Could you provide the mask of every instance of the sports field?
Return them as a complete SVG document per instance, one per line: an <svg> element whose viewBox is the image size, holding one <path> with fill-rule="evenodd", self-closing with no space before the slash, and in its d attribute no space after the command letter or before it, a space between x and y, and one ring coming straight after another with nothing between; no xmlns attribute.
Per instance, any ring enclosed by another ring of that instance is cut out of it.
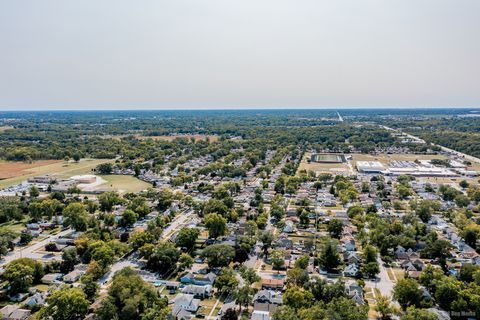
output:
<svg viewBox="0 0 480 320"><path fill-rule="evenodd" d="M136 177L127 175L100 175L101 178L108 182L102 184L98 186L98 189L104 190L108 190L117 191L123 193L133 192L135 193L152 187L152 185L148 183L138 179Z"/></svg>
<svg viewBox="0 0 480 320"><path fill-rule="evenodd" d="M22 162L0 162L0 172L8 170L15 172L15 174L0 181L0 188L3 188L18 184L24 181L30 177L48 174L53 175L61 179L68 178L75 175L79 175L91 173L93 168L102 163L111 162L115 161L112 159L81 159L78 163L71 161L67 162L54 160L36 161L30 164Z"/></svg>

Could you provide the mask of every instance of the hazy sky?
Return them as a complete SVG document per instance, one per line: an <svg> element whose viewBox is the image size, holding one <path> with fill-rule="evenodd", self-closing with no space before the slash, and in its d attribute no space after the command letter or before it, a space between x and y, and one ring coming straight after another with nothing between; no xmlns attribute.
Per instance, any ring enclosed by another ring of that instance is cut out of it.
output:
<svg viewBox="0 0 480 320"><path fill-rule="evenodd" d="M182 108L293 107L480 106L480 0L474 0L161 0L0 0L0 109L91 108Z"/></svg>

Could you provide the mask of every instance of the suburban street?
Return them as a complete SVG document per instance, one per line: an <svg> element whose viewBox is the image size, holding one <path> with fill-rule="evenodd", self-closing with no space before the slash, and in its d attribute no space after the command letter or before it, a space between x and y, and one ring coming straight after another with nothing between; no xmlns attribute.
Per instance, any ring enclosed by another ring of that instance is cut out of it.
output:
<svg viewBox="0 0 480 320"><path fill-rule="evenodd" d="M3 266L16 259L24 257L33 259L49 261L53 259L57 260L61 260L61 255L54 254L50 253L36 253L35 251L45 247L45 245L72 232L72 229L68 229L57 233L59 234L49 236L41 241L37 242L25 247L18 247L13 251L4 256L0 262L0 266Z"/></svg>

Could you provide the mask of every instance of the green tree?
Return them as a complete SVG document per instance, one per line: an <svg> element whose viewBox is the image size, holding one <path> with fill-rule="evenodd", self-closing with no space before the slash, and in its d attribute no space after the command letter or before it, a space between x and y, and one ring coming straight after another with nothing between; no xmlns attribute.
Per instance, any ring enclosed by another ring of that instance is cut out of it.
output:
<svg viewBox="0 0 480 320"><path fill-rule="evenodd" d="M175 239L175 243L177 247L183 248L187 250L187 251L191 251L195 247L196 241L197 240L200 233L199 229L195 228L182 228L177 235Z"/></svg>
<svg viewBox="0 0 480 320"><path fill-rule="evenodd" d="M340 265L341 261L336 246L333 241L328 241L330 242L326 243L322 251L321 252L319 259L319 263L323 268L329 272L336 270L336 268Z"/></svg>
<svg viewBox="0 0 480 320"><path fill-rule="evenodd" d="M156 271L162 274L166 274L174 269L180 256L180 252L176 249L174 245L169 242L164 241L159 243L154 247L152 252L149 258L147 263L147 267L152 270Z"/></svg>
<svg viewBox="0 0 480 320"><path fill-rule="evenodd" d="M181 272L182 271L189 268L193 265L194 261L194 259L187 253L183 253L183 251L180 255L178 262L179 265L178 268Z"/></svg>
<svg viewBox="0 0 480 320"><path fill-rule="evenodd" d="M262 249L265 256L266 257L268 257L268 251L271 247L274 240L274 237L272 232L270 231L262 231L260 235L258 240L261 242L262 242Z"/></svg>
<svg viewBox="0 0 480 320"><path fill-rule="evenodd" d="M239 282L236 277L236 273L230 268L225 267L223 268L222 268L218 276L215 281L214 286L217 289L222 293L230 293L234 291L237 287L239 283Z"/></svg>
<svg viewBox="0 0 480 320"><path fill-rule="evenodd" d="M436 315L424 309L418 309L412 306L408 308L405 314L401 316L401 320L436 320L438 319Z"/></svg>
<svg viewBox="0 0 480 320"><path fill-rule="evenodd" d="M343 223L341 220L337 219L333 219L329 221L327 225L327 230L330 234L333 237L339 239L343 231Z"/></svg>
<svg viewBox="0 0 480 320"><path fill-rule="evenodd" d="M243 265L240 269L240 274L248 286L252 285L252 284L261 280L261 279L257 274L255 270L255 269L244 266Z"/></svg>
<svg viewBox="0 0 480 320"><path fill-rule="evenodd" d="M284 266L285 262L285 255L284 251L280 250L274 250L270 255L270 260L272 264L273 269L278 270L279 270Z"/></svg>
<svg viewBox="0 0 480 320"><path fill-rule="evenodd" d="M79 320L84 318L88 311L88 308L90 304L84 292L77 288L67 288L55 291L47 298L47 305L41 312L42 318L46 319L50 317L54 320Z"/></svg>
<svg viewBox="0 0 480 320"><path fill-rule="evenodd" d="M207 215L206 215L204 219L205 225L209 232L209 237L215 239L226 234L227 228L227 220L220 215L215 213L211 213Z"/></svg>
<svg viewBox="0 0 480 320"><path fill-rule="evenodd" d="M214 268L220 267L224 267L228 266L233 259L235 255L235 250L232 246L224 244L215 244L206 247L201 253L202 257L206 259L208 263L209 267Z"/></svg>
<svg viewBox="0 0 480 320"><path fill-rule="evenodd" d="M306 308L312 304L314 300L312 293L301 288L296 286L292 286L285 291L283 295L283 303L288 306L296 310L303 308Z"/></svg>
<svg viewBox="0 0 480 320"><path fill-rule="evenodd" d="M392 315L396 313L397 311L394 306L392 306L388 297L381 295L376 298L375 311L380 315L380 319L385 320L390 319Z"/></svg>
<svg viewBox="0 0 480 320"><path fill-rule="evenodd" d="M126 227L130 227L136 222L138 218L138 214L136 213L132 210L127 209L122 213L121 224L122 226Z"/></svg>
<svg viewBox="0 0 480 320"><path fill-rule="evenodd" d="M422 298L422 293L417 282L415 280L406 278L407 279L402 279L398 281L394 287L394 294L393 296L395 300L397 300L401 307L405 310L411 306L415 306L415 307L419 306Z"/></svg>
<svg viewBox="0 0 480 320"><path fill-rule="evenodd" d="M118 194L118 193L111 191L113 192L105 192L98 196L98 200L100 205L100 210L101 210L105 212L110 212L114 206L122 203L123 201Z"/></svg>
<svg viewBox="0 0 480 320"><path fill-rule="evenodd" d="M35 198L39 196L40 194L40 193L37 187L36 186L32 186L29 190L29 193L30 197Z"/></svg>

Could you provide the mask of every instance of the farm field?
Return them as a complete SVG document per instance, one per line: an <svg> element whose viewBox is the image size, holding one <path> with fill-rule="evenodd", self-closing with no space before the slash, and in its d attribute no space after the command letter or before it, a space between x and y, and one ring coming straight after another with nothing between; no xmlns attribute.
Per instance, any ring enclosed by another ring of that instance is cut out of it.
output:
<svg viewBox="0 0 480 320"><path fill-rule="evenodd" d="M38 161L34 161L30 163L24 162L20 162L0 161L0 179L6 179L14 177L21 176L25 175L31 172L31 169L34 170L34 168L44 166L61 162L60 160L40 160Z"/></svg>
<svg viewBox="0 0 480 320"><path fill-rule="evenodd" d="M21 165L30 165L22 162L0 162L0 172L9 168L13 170L16 168L24 168L14 176L0 180L0 188L3 188L18 184L30 177L41 175L50 174L62 179L68 178L75 175L89 174L98 164L115 161L111 159L82 159L77 163L54 160L42 161L36 161L31 164L32 166L26 168Z"/></svg>
<svg viewBox="0 0 480 320"><path fill-rule="evenodd" d="M148 183L138 179L136 177L127 175L102 175L101 178L108 182L102 184L98 186L98 189L117 191L121 193L125 193L132 192L136 193L146 189L152 187L152 185Z"/></svg>

